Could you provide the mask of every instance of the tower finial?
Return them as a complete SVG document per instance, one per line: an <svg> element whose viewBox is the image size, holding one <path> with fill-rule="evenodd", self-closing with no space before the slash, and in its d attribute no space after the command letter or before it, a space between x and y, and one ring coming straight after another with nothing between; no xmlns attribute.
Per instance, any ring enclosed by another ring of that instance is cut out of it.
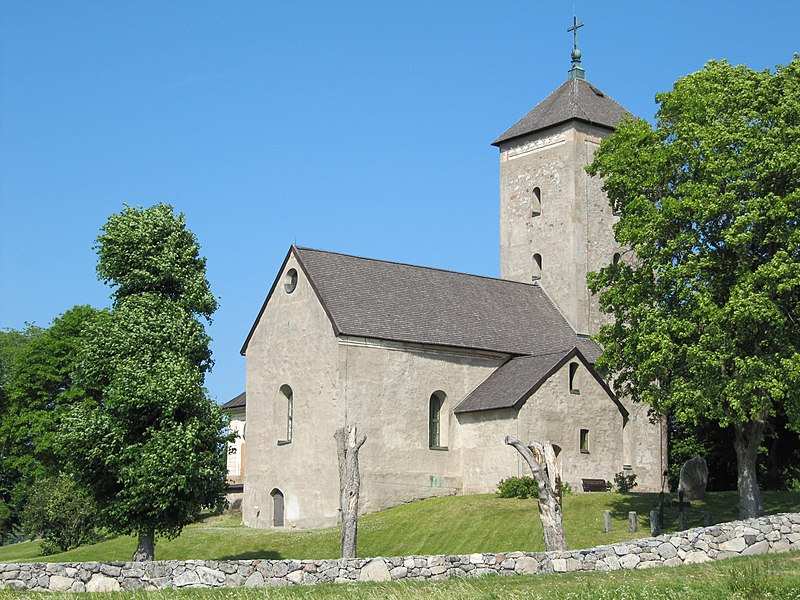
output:
<svg viewBox="0 0 800 600"><path fill-rule="evenodd" d="M573 33L573 49L571 53L572 64L571 68L568 72L570 79L585 79L585 71L581 65L581 53L578 47L578 29L584 26L584 23L578 23L577 16L573 16L573 26L568 28L567 31Z"/></svg>

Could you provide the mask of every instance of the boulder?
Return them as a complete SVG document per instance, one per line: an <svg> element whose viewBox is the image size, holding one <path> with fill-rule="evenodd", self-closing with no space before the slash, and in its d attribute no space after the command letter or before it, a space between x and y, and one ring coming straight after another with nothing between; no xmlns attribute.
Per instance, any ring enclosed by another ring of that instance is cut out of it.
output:
<svg viewBox="0 0 800 600"><path fill-rule="evenodd" d="M685 500L701 500L705 498L707 484L708 482L708 470L706 462L704 458L700 456L695 456L683 465L680 472L678 491L683 491Z"/></svg>
<svg viewBox="0 0 800 600"><path fill-rule="evenodd" d="M359 580L364 581L382 582L391 580L390 572L383 559L379 558L374 558L361 569Z"/></svg>

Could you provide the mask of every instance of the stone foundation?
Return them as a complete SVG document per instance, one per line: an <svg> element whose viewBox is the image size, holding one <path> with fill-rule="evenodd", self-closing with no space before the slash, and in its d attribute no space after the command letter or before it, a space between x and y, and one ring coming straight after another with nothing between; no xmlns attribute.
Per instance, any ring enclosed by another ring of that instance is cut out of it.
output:
<svg viewBox="0 0 800 600"><path fill-rule="evenodd" d="M106 591L195 587L256 587L327 583L350 583L359 581L438 580L454 577L478 577L490 574L504 575L645 568L697 563L736 556L800 550L800 512L735 522L583 550L560 552L475 554L329 560L159 561L144 563L123 562L101 563L0 563L0 589L43 591Z"/></svg>

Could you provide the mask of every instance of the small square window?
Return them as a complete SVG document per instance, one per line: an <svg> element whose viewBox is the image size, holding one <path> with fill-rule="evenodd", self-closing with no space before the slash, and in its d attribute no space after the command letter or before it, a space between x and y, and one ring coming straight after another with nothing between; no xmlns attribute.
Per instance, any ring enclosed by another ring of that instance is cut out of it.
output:
<svg viewBox="0 0 800 600"><path fill-rule="evenodd" d="M579 445L581 453L589 453L589 429L580 429L580 443Z"/></svg>

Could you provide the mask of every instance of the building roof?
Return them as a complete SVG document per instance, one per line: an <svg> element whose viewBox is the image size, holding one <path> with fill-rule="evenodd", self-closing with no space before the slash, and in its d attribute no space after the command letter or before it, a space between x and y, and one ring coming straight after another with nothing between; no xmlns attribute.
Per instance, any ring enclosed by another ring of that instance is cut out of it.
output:
<svg viewBox="0 0 800 600"><path fill-rule="evenodd" d="M454 413L460 413L517 407L531 396L547 379L567 362L573 359L579 359L617 404L623 415L628 415L627 411L616 399L612 392L580 350L576 347L568 351L534 356L525 356L512 358L495 371L460 402L454 409Z"/></svg>
<svg viewBox="0 0 800 600"><path fill-rule="evenodd" d="M246 392L243 392L238 395L232 399L222 405L222 408L227 409L246 408Z"/></svg>
<svg viewBox="0 0 800 600"><path fill-rule="evenodd" d="M528 398L555 370L572 357L578 356L613 398L613 394L592 366L602 351L590 338L576 334L541 288L536 285L292 246L242 347L243 355L290 258L293 253L331 322L334 334L493 352L510 355L510 359L494 372L458 405L456 413L511 407ZM228 409L246 404L244 392L223 406Z"/></svg>
<svg viewBox="0 0 800 600"><path fill-rule="evenodd" d="M582 79L570 79L554 91L492 143L499 146L503 142L572 120L577 120L611 129L616 127L623 116L630 114L627 110L590 83Z"/></svg>
<svg viewBox="0 0 800 600"><path fill-rule="evenodd" d="M589 354L596 358L600 349L590 340L578 336L539 286L498 279L295 247L294 252L332 322L336 334L525 355L567 351L578 345L585 346Z"/></svg>

